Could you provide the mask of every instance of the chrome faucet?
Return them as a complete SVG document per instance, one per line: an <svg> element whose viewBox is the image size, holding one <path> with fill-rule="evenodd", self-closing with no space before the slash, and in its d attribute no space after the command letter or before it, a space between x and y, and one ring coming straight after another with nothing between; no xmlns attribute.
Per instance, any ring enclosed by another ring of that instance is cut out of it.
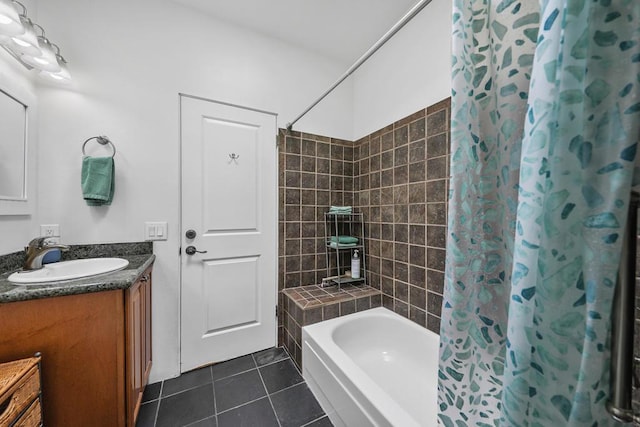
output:
<svg viewBox="0 0 640 427"><path fill-rule="evenodd" d="M23 268L23 270L36 270L42 268L42 260L46 254L55 249L65 251L69 250L69 246L56 244L49 244L46 237L38 237L31 240L25 248L26 258Z"/></svg>

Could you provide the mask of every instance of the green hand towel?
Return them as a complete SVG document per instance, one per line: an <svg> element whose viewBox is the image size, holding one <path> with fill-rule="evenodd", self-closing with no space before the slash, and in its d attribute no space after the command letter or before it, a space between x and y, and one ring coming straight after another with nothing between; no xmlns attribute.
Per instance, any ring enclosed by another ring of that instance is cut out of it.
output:
<svg viewBox="0 0 640 427"><path fill-rule="evenodd" d="M331 236L330 240L332 241L330 242L336 242L342 244L353 244L358 243L358 238L350 236L346 236L343 235L339 236Z"/></svg>
<svg viewBox="0 0 640 427"><path fill-rule="evenodd" d="M115 173L115 165L112 157L95 157L85 156L82 163L81 182L83 196L88 206L97 206L110 205L114 195Z"/></svg>
<svg viewBox="0 0 640 427"><path fill-rule="evenodd" d="M348 215L352 214L352 207L350 206L331 206L329 210L329 213L335 215Z"/></svg>
<svg viewBox="0 0 640 427"><path fill-rule="evenodd" d="M354 247L359 246L355 243L348 243L346 244L334 242L330 242L329 245L332 248L337 248L335 249L342 248Z"/></svg>

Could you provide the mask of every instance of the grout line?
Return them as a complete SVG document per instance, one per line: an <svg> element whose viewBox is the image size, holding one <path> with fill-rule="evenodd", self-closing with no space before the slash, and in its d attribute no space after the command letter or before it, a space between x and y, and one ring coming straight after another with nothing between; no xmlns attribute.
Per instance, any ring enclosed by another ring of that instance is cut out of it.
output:
<svg viewBox="0 0 640 427"><path fill-rule="evenodd" d="M277 412L276 414L275 408L271 399L271 397L268 391L260 370L258 368L258 373L262 383L271 407L279 427L282 427Z"/></svg>
<svg viewBox="0 0 640 427"><path fill-rule="evenodd" d="M249 404L251 404L268 397L268 394L265 395L260 397L246 402L241 404L224 410L219 412L216 416L239 408ZM265 391L266 393L266 389L265 387Z"/></svg>
<svg viewBox="0 0 640 427"><path fill-rule="evenodd" d="M300 385L302 384L306 384L306 382L303 377L302 379L303 380L297 383L269 394L269 396L281 393L282 392L290 389ZM294 365L298 371L299 372L300 372L295 364L294 362ZM301 377L303 376L300 373Z"/></svg>
<svg viewBox="0 0 640 427"><path fill-rule="evenodd" d="M214 414L216 422L216 426L218 425L217 412L217 408L216 395L214 382L213 377L213 366L212 364L209 368L212 381L211 384L213 392L213 404Z"/></svg>
<svg viewBox="0 0 640 427"><path fill-rule="evenodd" d="M215 379L213 382L225 379L230 378L234 376L246 373L252 370L257 369L257 367L252 367L254 368L247 369L243 371L238 372L227 376Z"/></svg>
<svg viewBox="0 0 640 427"><path fill-rule="evenodd" d="M304 427L309 426L314 423L320 420L321 419L327 417L325 418L329 419L327 414L325 413L323 413L323 415L307 423L300 427Z"/></svg>
<svg viewBox="0 0 640 427"><path fill-rule="evenodd" d="M288 359L290 359L290 357L287 352L287 356L285 358L274 361L260 366L257 368L258 370L264 367L268 366L284 361Z"/></svg>
<svg viewBox="0 0 640 427"><path fill-rule="evenodd" d="M154 417L153 422L153 426L155 427L155 425L156 425L159 412L160 405L162 400L162 393L164 385L164 379L161 383L160 391L159 392L158 403Z"/></svg>
<svg viewBox="0 0 640 427"><path fill-rule="evenodd" d="M213 377L213 367L217 365L217 364L210 365L211 369L212 379L213 382L227 378L244 373L251 371L249 370L257 369L257 363L256 365L255 360L253 357L253 353L251 353L252 359L254 363L254 367L223 377L215 379ZM226 363L227 361L223 362L220 362L220 364ZM240 357L242 357L249 356L247 355L243 356ZM231 359L229 360L233 360L235 359Z"/></svg>
<svg viewBox="0 0 640 427"><path fill-rule="evenodd" d="M165 396L161 396L162 399L175 396L184 392L190 391L193 390L197 388L206 386L209 383L201 383L203 384L199 384L192 387L186 388L171 394ZM178 378L180 377L175 377Z"/></svg>
<svg viewBox="0 0 640 427"><path fill-rule="evenodd" d="M195 425L197 423L201 422L201 421L209 419L213 417L216 418L216 422L217 424L217 417L213 416L210 416L203 418L199 420L197 420L188 424L184 425L184 427L187 427Z"/></svg>

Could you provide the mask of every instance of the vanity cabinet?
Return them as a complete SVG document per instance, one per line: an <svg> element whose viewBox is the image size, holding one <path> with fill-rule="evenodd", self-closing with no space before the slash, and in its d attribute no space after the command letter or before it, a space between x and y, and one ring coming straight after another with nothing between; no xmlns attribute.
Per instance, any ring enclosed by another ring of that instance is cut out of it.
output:
<svg viewBox="0 0 640 427"><path fill-rule="evenodd" d="M21 301L0 304L0 323L2 330L0 337L0 362L15 360L40 352L42 356L41 366L43 422L45 426L134 426L141 398L151 365L151 266L129 288Z"/></svg>

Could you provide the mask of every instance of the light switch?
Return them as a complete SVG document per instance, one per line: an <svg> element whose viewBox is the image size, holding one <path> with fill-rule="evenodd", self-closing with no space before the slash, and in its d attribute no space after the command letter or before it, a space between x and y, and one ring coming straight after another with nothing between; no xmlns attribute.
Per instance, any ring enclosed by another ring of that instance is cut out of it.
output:
<svg viewBox="0 0 640 427"><path fill-rule="evenodd" d="M149 241L150 240L167 240L167 222L145 222L145 240Z"/></svg>

